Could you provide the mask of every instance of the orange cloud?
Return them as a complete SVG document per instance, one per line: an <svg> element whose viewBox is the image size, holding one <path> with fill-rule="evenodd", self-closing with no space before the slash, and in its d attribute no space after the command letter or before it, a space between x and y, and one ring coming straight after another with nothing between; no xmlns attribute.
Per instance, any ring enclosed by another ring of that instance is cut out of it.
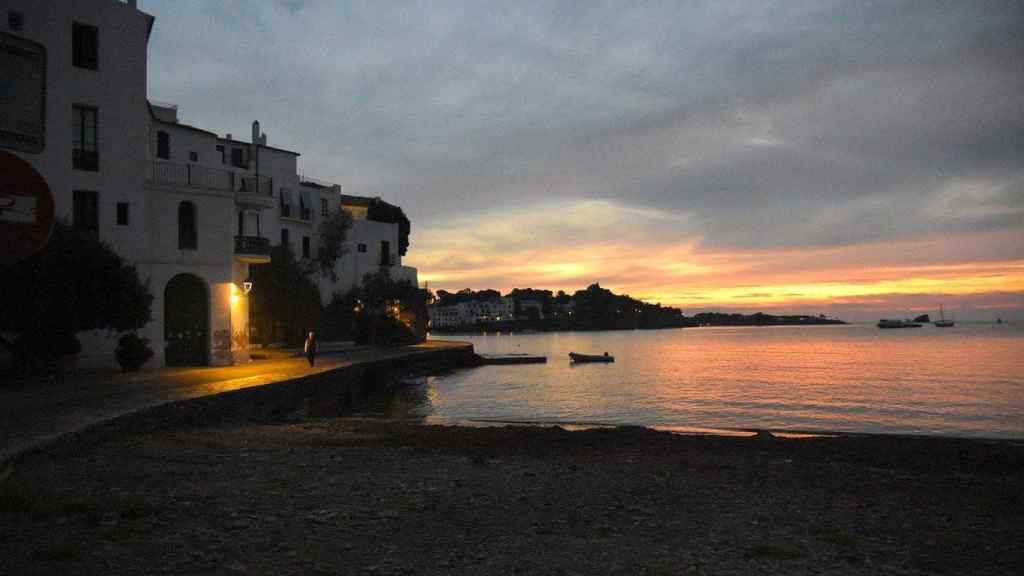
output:
<svg viewBox="0 0 1024 576"><path fill-rule="evenodd" d="M707 248L688 215L656 213L607 201L574 202L569 210L564 201L459 219L419 234L408 261L419 268L419 277L434 289L493 288L505 291L518 286L574 291L594 282L648 301L692 309L733 308L796 308L851 305L884 307L887 302L904 304L903 296L932 294L958 299L997 294L1018 295L1004 300L1014 309L1024 293L1024 259L1012 257L1016 241L1005 233L920 238L899 242L774 250L728 250ZM657 236L666 227L675 233L674 241Z"/></svg>

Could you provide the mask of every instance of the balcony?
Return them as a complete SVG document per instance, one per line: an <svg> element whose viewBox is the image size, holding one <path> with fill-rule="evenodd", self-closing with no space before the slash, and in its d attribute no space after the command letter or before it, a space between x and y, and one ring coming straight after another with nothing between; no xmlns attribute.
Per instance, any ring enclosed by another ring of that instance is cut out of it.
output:
<svg viewBox="0 0 1024 576"><path fill-rule="evenodd" d="M155 185L231 192L235 194L236 203L261 208L268 208L274 206L272 178L267 177L247 176L233 171L188 164L177 163L159 160L152 161L146 176L148 182Z"/></svg>
<svg viewBox="0 0 1024 576"><path fill-rule="evenodd" d="M310 208L281 203L280 206L280 213L282 218L286 218L308 222L312 221L312 212Z"/></svg>
<svg viewBox="0 0 1024 576"><path fill-rule="evenodd" d="M240 235L234 237L235 241L234 251L236 260L251 264L265 264L271 262L271 248L269 239L256 236L248 236Z"/></svg>

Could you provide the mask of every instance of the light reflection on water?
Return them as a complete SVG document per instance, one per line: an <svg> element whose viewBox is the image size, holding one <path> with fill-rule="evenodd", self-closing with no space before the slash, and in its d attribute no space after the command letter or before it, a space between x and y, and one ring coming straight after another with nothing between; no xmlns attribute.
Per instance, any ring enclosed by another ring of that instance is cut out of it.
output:
<svg viewBox="0 0 1024 576"><path fill-rule="evenodd" d="M381 416L416 418L439 423L478 421L597 424L633 424L671 428L757 428L1024 438L1024 331L1012 325L960 325L947 329L881 330L869 325L805 327L741 327L648 331L447 336L451 339L472 341L478 353L527 353L548 355L547 365L487 366L414 381L391 396L375 400L366 411ZM590 353L609 352L617 358L614 364L570 365L567 355L570 351Z"/></svg>

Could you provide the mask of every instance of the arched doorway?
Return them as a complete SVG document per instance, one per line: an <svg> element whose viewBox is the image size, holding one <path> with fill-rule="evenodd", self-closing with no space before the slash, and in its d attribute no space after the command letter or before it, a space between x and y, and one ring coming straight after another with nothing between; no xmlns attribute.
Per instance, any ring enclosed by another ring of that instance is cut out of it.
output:
<svg viewBox="0 0 1024 576"><path fill-rule="evenodd" d="M164 297L165 364L169 366L207 365L209 349L209 297L204 281L192 274L180 274L173 277L166 285Z"/></svg>

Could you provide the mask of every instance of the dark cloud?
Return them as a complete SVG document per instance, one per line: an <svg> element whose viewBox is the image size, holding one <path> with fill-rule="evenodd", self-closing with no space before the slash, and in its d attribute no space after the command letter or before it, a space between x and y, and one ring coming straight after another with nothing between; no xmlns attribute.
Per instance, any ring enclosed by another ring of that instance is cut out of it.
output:
<svg viewBox="0 0 1024 576"><path fill-rule="evenodd" d="M419 228L440 225L452 218L557 199L593 198L688 216L684 231L669 219L646 223L644 232L657 241L695 234L712 247L772 247L850 244L927 235L1022 228L1024 213L1024 4L1017 2L887 2L645 3L627 8L619 2L484 3L174 2L146 0L142 7L157 16L150 58L150 95L180 103L186 120L217 131L245 134L250 121L259 119L275 145L301 150L303 171L342 183L348 191L400 201Z"/></svg>

